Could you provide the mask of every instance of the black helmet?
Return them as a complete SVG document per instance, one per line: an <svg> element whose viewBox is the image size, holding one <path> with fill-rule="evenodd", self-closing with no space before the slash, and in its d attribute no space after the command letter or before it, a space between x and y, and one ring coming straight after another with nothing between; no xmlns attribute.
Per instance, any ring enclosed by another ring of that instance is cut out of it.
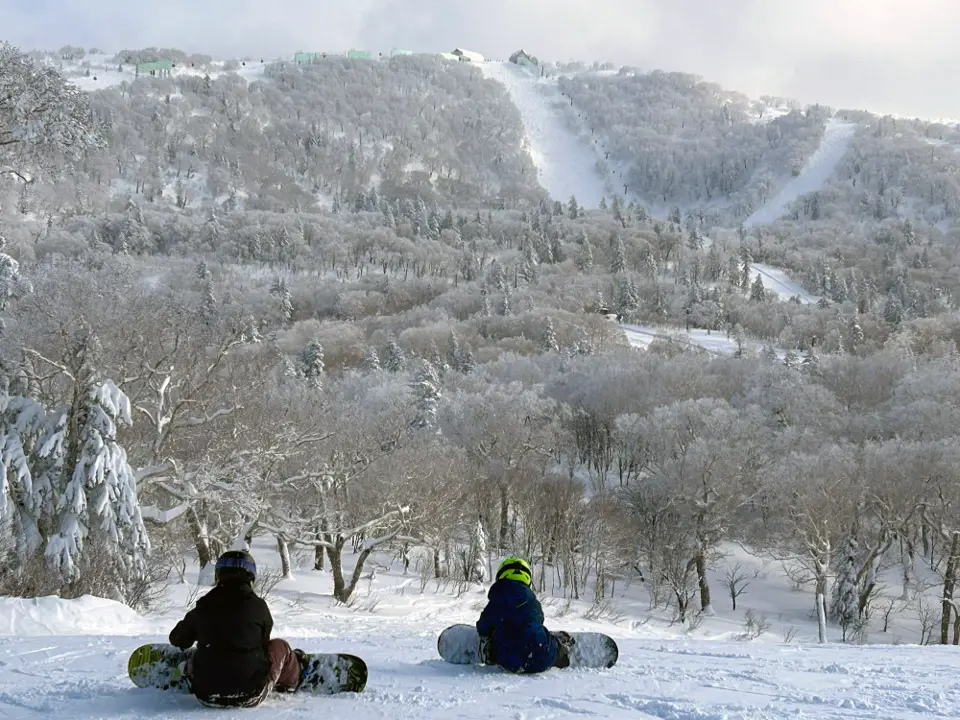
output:
<svg viewBox="0 0 960 720"><path fill-rule="evenodd" d="M215 567L215 580L218 585L225 581L232 581L237 580L248 583L252 586L256 579L256 564L251 554L244 550L233 550L223 553L217 560Z"/></svg>

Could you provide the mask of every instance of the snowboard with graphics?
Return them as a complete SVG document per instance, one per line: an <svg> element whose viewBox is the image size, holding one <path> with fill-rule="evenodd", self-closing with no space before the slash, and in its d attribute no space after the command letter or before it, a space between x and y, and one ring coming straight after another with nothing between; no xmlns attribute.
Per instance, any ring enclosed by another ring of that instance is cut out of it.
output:
<svg viewBox="0 0 960 720"><path fill-rule="evenodd" d="M140 646L132 654L128 662L128 675L136 687L169 690L182 693L190 693L189 683L183 673L184 664L195 649L182 650L170 644L157 643ZM368 671L365 662L357 656L346 654L315 653L307 655L308 661L304 669L301 682L296 692L324 695L346 692L361 692L367 683Z"/></svg>
<svg viewBox="0 0 960 720"><path fill-rule="evenodd" d="M618 646L612 638L601 633L589 632L574 632L568 634L572 641L568 648L570 660L570 668L608 668L616 664L619 656ZM438 650L442 659L453 664L488 664L485 658L481 658L480 637L474 625L458 624L446 628L438 637Z"/></svg>

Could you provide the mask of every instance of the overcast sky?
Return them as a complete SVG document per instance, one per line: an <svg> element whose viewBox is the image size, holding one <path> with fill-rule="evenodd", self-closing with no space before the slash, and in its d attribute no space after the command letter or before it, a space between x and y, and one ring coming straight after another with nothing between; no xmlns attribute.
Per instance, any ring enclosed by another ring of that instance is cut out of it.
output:
<svg viewBox="0 0 960 720"><path fill-rule="evenodd" d="M754 96L765 93L785 95L802 101L937 118L960 118L960 45L952 37L960 26L960 0L699 0L359 0L163 0L153 3L124 0L0 0L0 37L28 49L57 48L68 43L114 50L153 46L176 47L218 56L255 55L277 56L299 51L362 49L382 51L397 47L419 51L441 51L463 46L491 57L504 57L520 47L548 60L605 60L644 68L689 71Z"/></svg>

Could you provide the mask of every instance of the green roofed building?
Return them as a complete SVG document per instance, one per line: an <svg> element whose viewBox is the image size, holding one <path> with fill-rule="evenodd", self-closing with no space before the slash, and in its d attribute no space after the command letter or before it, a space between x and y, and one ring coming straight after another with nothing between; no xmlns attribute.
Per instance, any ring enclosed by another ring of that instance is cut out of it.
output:
<svg viewBox="0 0 960 720"><path fill-rule="evenodd" d="M347 52L347 58L357 58L368 59L373 57L373 53L369 51L355 50L352 49Z"/></svg>
<svg viewBox="0 0 960 720"><path fill-rule="evenodd" d="M326 57L326 53L316 52L309 53L299 52L295 54L294 59L297 64L308 63L313 61L322 57Z"/></svg>
<svg viewBox="0 0 960 720"><path fill-rule="evenodd" d="M528 54L523 50L521 49L510 56L510 62L516 64L531 67L538 67L540 63L536 57Z"/></svg>
<svg viewBox="0 0 960 720"><path fill-rule="evenodd" d="M399 49L394 49L390 52L391 57L399 56L412 55L412 51Z"/></svg>
<svg viewBox="0 0 960 720"><path fill-rule="evenodd" d="M145 74L149 74L155 76L169 76L174 66L173 61L167 60L159 60L151 62L141 63L136 66L136 75Z"/></svg>

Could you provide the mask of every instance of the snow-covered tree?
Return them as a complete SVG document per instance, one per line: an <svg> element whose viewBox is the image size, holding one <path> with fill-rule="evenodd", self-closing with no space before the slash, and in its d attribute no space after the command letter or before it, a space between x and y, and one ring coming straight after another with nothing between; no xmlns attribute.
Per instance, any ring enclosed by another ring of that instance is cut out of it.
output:
<svg viewBox="0 0 960 720"><path fill-rule="evenodd" d="M579 247L576 258L576 264L579 270L584 273L588 271L593 267L594 261L592 246L589 240L584 240Z"/></svg>
<svg viewBox="0 0 960 720"><path fill-rule="evenodd" d="M306 346L301 353L299 358L300 370L301 376L307 380L311 385L317 389L322 389L323 385L324 367L324 354L322 346L318 339L313 339Z"/></svg>
<svg viewBox="0 0 960 720"><path fill-rule="evenodd" d="M97 582L110 582L113 593L123 600L126 582L141 576L149 544L140 511L136 478L117 436L118 427L132 423L129 399L112 381L96 382L90 369L81 359L79 372L72 376L74 380L72 402L48 409L32 397L2 393L0 412L0 531L13 533L15 553L12 559L14 570L41 552L65 585L79 581L90 553L109 553L97 559L98 566L109 568L110 576L97 578Z"/></svg>
<svg viewBox="0 0 960 720"><path fill-rule="evenodd" d="M20 274L19 263L4 251L7 243L6 238L0 235L0 313L6 312L11 301L23 296L32 290L31 283ZM0 331L4 329L5 319L0 315Z"/></svg>
<svg viewBox="0 0 960 720"><path fill-rule="evenodd" d="M379 356L375 347L371 345L367 347L361 366L365 373L374 373L380 370L381 368Z"/></svg>
<svg viewBox="0 0 960 720"><path fill-rule="evenodd" d="M77 159L89 148L100 145L103 141L96 129L87 93L68 81L53 67L39 65L17 48L6 42L0 42L0 174L13 174L25 183L34 181L36 174L63 170L62 158Z"/></svg>
<svg viewBox="0 0 960 720"><path fill-rule="evenodd" d="M433 364L424 359L420 361L420 364L411 381L411 388L413 392L415 401L415 416L410 424L413 429L428 429L436 427L437 417L437 412L442 395L439 375Z"/></svg>
<svg viewBox="0 0 960 720"><path fill-rule="evenodd" d="M557 352L559 347L553 323L551 317L545 319L543 331L541 337L541 348L547 352Z"/></svg>
<svg viewBox="0 0 960 720"><path fill-rule="evenodd" d="M849 631L858 621L860 613L859 609L858 570L858 560L859 550L857 540L850 534L846 539L841 555L836 579L833 585L832 601L830 611L831 618L839 624L843 631L843 641L847 640Z"/></svg>
<svg viewBox="0 0 960 720"><path fill-rule="evenodd" d="M384 363L384 368L391 373L395 373L402 372L406 365L406 357L402 349L394 339L388 342L386 350L386 357Z"/></svg>
<svg viewBox="0 0 960 720"><path fill-rule="evenodd" d="M135 475L127 460L126 452L117 440L118 426L132 424L129 398L110 380L88 388L83 404L68 411L57 424L64 427L66 446L63 471L64 484L55 508L58 533L49 539L45 554L69 583L79 576L79 562L87 538L101 540L130 577L142 572L149 545L138 502ZM60 441L52 438L40 450L40 456L51 451Z"/></svg>
<svg viewBox="0 0 960 720"><path fill-rule="evenodd" d="M201 304L201 313L206 320L211 321L217 316L217 302L214 292L212 280L208 276L203 282L203 294Z"/></svg>
<svg viewBox="0 0 960 720"><path fill-rule="evenodd" d="M850 318L848 329L849 331L849 343L851 351L856 352L862 345L865 338L863 330L856 315Z"/></svg>
<svg viewBox="0 0 960 720"><path fill-rule="evenodd" d="M750 300L757 302L764 302L766 299L766 291L760 274L758 273L750 289Z"/></svg>
<svg viewBox="0 0 960 720"><path fill-rule="evenodd" d="M614 255L611 267L611 273L615 274L624 272L627 267L626 252L621 235L617 235L616 243L614 249Z"/></svg>
<svg viewBox="0 0 960 720"><path fill-rule="evenodd" d="M271 293L278 296L280 313L284 321L288 323L292 321L293 313L292 296L287 287L286 281L282 278L277 278L271 288Z"/></svg>
<svg viewBox="0 0 960 720"><path fill-rule="evenodd" d="M485 581L487 576L486 565L484 558L486 551L486 537L482 523L479 519L474 527L470 545L469 547L470 555L467 565L467 581L481 583Z"/></svg>
<svg viewBox="0 0 960 720"><path fill-rule="evenodd" d="M455 371L461 371L462 355L458 338L455 331L451 330L447 341L446 364Z"/></svg>
<svg viewBox="0 0 960 720"><path fill-rule="evenodd" d="M811 344L805 351L800 363L801 369L807 372L814 372L818 368L820 360L817 356L813 346Z"/></svg>

